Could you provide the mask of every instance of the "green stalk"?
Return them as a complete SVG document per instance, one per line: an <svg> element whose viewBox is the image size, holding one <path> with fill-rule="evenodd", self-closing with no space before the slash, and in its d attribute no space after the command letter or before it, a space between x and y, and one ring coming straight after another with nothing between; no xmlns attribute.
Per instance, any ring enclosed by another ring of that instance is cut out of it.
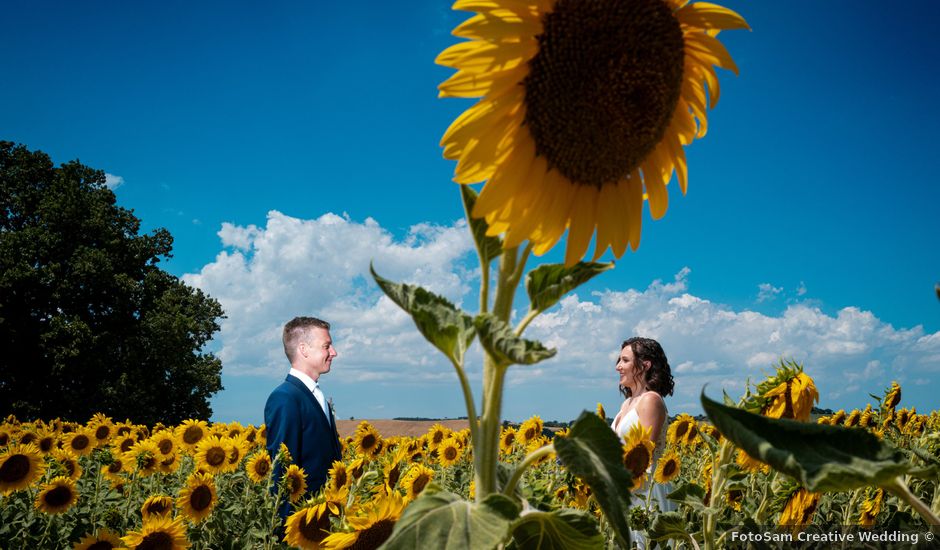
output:
<svg viewBox="0 0 940 550"><path fill-rule="evenodd" d="M777 471L773 470L770 477L765 485L765 491L760 504L753 517L756 524L761 524L771 500L771 497L773 493L772 486L777 477ZM755 479L756 475L754 475Z"/></svg>
<svg viewBox="0 0 940 550"><path fill-rule="evenodd" d="M933 513L929 507L922 501L910 492L910 491L900 478L896 478L883 487L887 490L907 503L923 517L927 523L933 526L940 526L940 517Z"/></svg>
<svg viewBox="0 0 940 550"><path fill-rule="evenodd" d="M524 318L520 322L516 330L516 336L520 337L529 324L536 318L539 313L538 311L532 310L530 309Z"/></svg>
<svg viewBox="0 0 940 550"><path fill-rule="evenodd" d="M722 466L730 461L732 454L732 445L726 438L720 445L717 459L713 464L711 494L711 500L709 503L709 508L714 508L712 505L716 500L721 498L723 494L726 481L724 472ZM711 550L716 547L715 533L717 520L717 513L713 511L706 511L703 521L703 539L706 550Z"/></svg>
<svg viewBox="0 0 940 550"><path fill-rule="evenodd" d="M527 469L541 458L555 451L553 444L550 443L528 454L515 470L503 490L503 494L507 496L512 496L516 486L521 478L526 469Z"/></svg>

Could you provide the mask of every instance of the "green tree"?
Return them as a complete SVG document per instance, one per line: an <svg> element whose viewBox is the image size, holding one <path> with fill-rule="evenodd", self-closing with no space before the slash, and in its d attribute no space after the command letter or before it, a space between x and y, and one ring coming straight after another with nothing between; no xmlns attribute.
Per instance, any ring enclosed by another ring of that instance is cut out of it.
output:
<svg viewBox="0 0 940 550"><path fill-rule="evenodd" d="M178 422L189 417L207 418L212 412L207 400L221 388L221 360L201 349L218 329L223 313L219 302L158 267L160 260L171 256L172 238L165 228L139 235L140 221L130 210L117 206L114 193L105 186L105 173L72 161L55 168L47 154L0 140L0 372L0 413L26 418L85 420L98 410L120 420L128 418L141 423Z"/></svg>

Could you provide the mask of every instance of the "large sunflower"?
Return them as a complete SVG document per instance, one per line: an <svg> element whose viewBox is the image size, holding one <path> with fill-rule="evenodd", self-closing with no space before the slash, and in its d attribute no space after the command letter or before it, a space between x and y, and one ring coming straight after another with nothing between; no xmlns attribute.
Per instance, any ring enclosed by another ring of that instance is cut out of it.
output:
<svg viewBox="0 0 940 550"><path fill-rule="evenodd" d="M45 465L36 446L32 444L25 445L15 444L9 446L0 453L0 494L7 495L14 491L25 489L42 475L45 469Z"/></svg>
<svg viewBox="0 0 940 550"><path fill-rule="evenodd" d="M781 513L778 524L781 526L790 526L793 534L795 534L803 529L803 527L809 524L818 505L821 494L809 492L805 488L801 487L792 492Z"/></svg>
<svg viewBox="0 0 940 550"><path fill-rule="evenodd" d="M790 362L781 361L775 376L770 377L757 387L759 395L756 399L760 405L760 414L773 418L782 418L793 419L804 422L809 420L812 407L819 399L819 394L813 380L803 372L802 365Z"/></svg>
<svg viewBox="0 0 940 550"><path fill-rule="evenodd" d="M258 483L264 482L270 477L272 468L272 462L267 450L261 450L253 455L248 461L245 468L248 476L253 482Z"/></svg>
<svg viewBox="0 0 940 550"><path fill-rule="evenodd" d="M877 488L872 495L863 502L860 508L859 525L866 527L870 527L874 524L877 517L881 510L885 492L883 488Z"/></svg>
<svg viewBox="0 0 940 550"><path fill-rule="evenodd" d="M901 397L901 388L897 382L893 381L890 388L885 391L885 395L882 402L882 408L886 410L892 410L900 403Z"/></svg>
<svg viewBox="0 0 940 550"><path fill-rule="evenodd" d="M323 540L329 535L331 526L330 519L332 511L323 503L301 509L288 517L286 521L284 541L292 547L308 550L318 550Z"/></svg>
<svg viewBox="0 0 940 550"><path fill-rule="evenodd" d="M408 500L415 500L425 488L432 480L434 476L434 470L421 464L414 464L409 469L401 480L401 486L404 490Z"/></svg>
<svg viewBox="0 0 940 550"><path fill-rule="evenodd" d="M340 461L334 461L328 472L327 489L335 492L350 485L351 480L345 464Z"/></svg>
<svg viewBox="0 0 940 550"><path fill-rule="evenodd" d="M358 454L368 459L374 458L378 453L381 448L381 436L377 430L370 424L364 421L359 426L356 431L354 438L354 445Z"/></svg>
<svg viewBox="0 0 940 550"><path fill-rule="evenodd" d="M454 437L449 437L441 442L441 443L437 450L439 464L442 466L447 467L454 465L459 461L463 453L462 449Z"/></svg>
<svg viewBox="0 0 940 550"><path fill-rule="evenodd" d="M88 430L92 434L97 446L106 445L115 434L115 427L112 419L100 413L96 413L90 420L87 425Z"/></svg>
<svg viewBox="0 0 940 550"><path fill-rule="evenodd" d="M539 416L535 415L522 423L517 431L516 436L524 446L541 435L544 428L544 424L542 420Z"/></svg>
<svg viewBox="0 0 940 550"><path fill-rule="evenodd" d="M141 507L142 520L147 521L158 516L172 516L174 501L171 497L163 495L150 495L144 502Z"/></svg>
<svg viewBox="0 0 940 550"><path fill-rule="evenodd" d="M667 441L670 446L689 446L694 440L698 432L696 420L688 414L683 413L678 415L670 424L667 430Z"/></svg>
<svg viewBox="0 0 940 550"><path fill-rule="evenodd" d="M658 483L667 483L679 475L681 467L681 460L679 456L674 450L671 450L663 455L658 462L656 470L654 474L654 481Z"/></svg>
<svg viewBox="0 0 940 550"><path fill-rule="evenodd" d="M667 207L666 185L675 171L683 194L687 186L687 167L683 147L707 132L706 107L715 107L720 93L713 65L737 72L737 67L716 36L718 30L749 28L743 18L731 10L709 3L692 4L685 0L534 0L530 2L457 0L454 9L478 12L454 30L453 35L471 40L447 48L436 61L459 71L439 86L441 97L481 97L480 101L456 119L442 138L445 158L458 160L454 180L462 185L488 180L471 215L486 218L491 236L505 232L505 247L514 247L528 238L538 255L548 251L568 228L567 265L582 259L596 228L595 260L610 246L616 257L639 245L642 202L647 197L654 220L664 215Z"/></svg>
<svg viewBox="0 0 940 550"><path fill-rule="evenodd" d="M651 429L643 427L641 423L636 423L629 431L625 439L622 458L624 466L631 474L633 478L633 484L630 490L635 490L642 486L646 480L646 475L652 461L655 446L650 438Z"/></svg>
<svg viewBox="0 0 940 550"><path fill-rule="evenodd" d="M354 514L346 515L346 522L356 530L352 532L335 532L323 540L323 547L331 549L362 548L378 548L389 538L397 521L400 517L406 503L398 493L392 493L369 502L365 507L361 508Z"/></svg>
<svg viewBox="0 0 940 550"><path fill-rule="evenodd" d="M188 520L194 522L200 522L209 516L217 503L218 499L215 483L212 474L201 474L197 472L193 474L188 478L186 486L181 489L177 501L177 506Z"/></svg>
<svg viewBox="0 0 940 550"><path fill-rule="evenodd" d="M153 474L157 471L159 464L159 450L155 443L147 439L136 442L130 451L121 456L123 460L131 469L136 468L137 474L145 477Z"/></svg>
<svg viewBox="0 0 940 550"><path fill-rule="evenodd" d="M304 470L298 466L292 464L287 468L282 477L282 482L286 482L287 486L287 493L290 502L294 502L300 499L305 493L307 488L306 479L306 474Z"/></svg>
<svg viewBox="0 0 940 550"><path fill-rule="evenodd" d="M121 539L128 550L140 550L158 548L162 550L183 550L188 549L190 545L186 535L186 529L181 518L157 517L150 521L145 521L139 531L131 531Z"/></svg>
<svg viewBox="0 0 940 550"><path fill-rule="evenodd" d="M504 454L509 454L512 452L516 437L516 429L509 427L507 427L502 430L500 438L500 451Z"/></svg>
<svg viewBox="0 0 940 550"><path fill-rule="evenodd" d="M42 487L34 502L35 507L45 513L50 514L58 514L67 511L78 499L78 493L76 490L74 481L66 476L59 476L54 478Z"/></svg>
<svg viewBox="0 0 940 550"><path fill-rule="evenodd" d="M63 448L79 456L89 455L95 449L95 444L91 431L81 428L68 434L64 438Z"/></svg>
<svg viewBox="0 0 940 550"><path fill-rule="evenodd" d="M164 429L154 433L150 438L157 446L160 454L164 457L168 457L175 453L179 445L178 440L174 432L168 429Z"/></svg>
<svg viewBox="0 0 940 550"><path fill-rule="evenodd" d="M55 449L50 455L56 460L51 464L58 464L63 474L73 480L78 480L81 476L83 472L78 457L65 450L60 449Z"/></svg>
<svg viewBox="0 0 940 550"><path fill-rule="evenodd" d="M190 451L194 451L199 442L208 435L208 424L201 420L187 419L175 429L178 436L178 440L181 446Z"/></svg>
<svg viewBox="0 0 940 550"><path fill-rule="evenodd" d="M197 467L211 474L217 474L229 470L230 465L228 460L230 444L225 439L215 436L210 436L203 439L198 443L194 457Z"/></svg>

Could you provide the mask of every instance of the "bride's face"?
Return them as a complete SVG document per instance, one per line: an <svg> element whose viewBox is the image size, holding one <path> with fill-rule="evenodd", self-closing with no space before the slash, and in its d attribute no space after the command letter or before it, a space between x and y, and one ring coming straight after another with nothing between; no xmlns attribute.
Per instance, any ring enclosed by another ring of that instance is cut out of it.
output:
<svg viewBox="0 0 940 550"><path fill-rule="evenodd" d="M630 345L622 348L616 367L616 371L620 374L619 384L624 387L631 387L635 384L636 376L636 369L634 353Z"/></svg>

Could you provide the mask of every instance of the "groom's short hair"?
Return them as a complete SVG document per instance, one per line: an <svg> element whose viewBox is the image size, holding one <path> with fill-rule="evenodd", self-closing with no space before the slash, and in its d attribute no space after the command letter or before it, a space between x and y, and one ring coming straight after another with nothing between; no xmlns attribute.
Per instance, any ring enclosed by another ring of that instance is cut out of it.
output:
<svg viewBox="0 0 940 550"><path fill-rule="evenodd" d="M285 352L289 361L293 364L296 349L300 342L307 338L309 329L314 328L330 329L330 323L317 318L300 316L293 319L284 326L282 339Z"/></svg>

